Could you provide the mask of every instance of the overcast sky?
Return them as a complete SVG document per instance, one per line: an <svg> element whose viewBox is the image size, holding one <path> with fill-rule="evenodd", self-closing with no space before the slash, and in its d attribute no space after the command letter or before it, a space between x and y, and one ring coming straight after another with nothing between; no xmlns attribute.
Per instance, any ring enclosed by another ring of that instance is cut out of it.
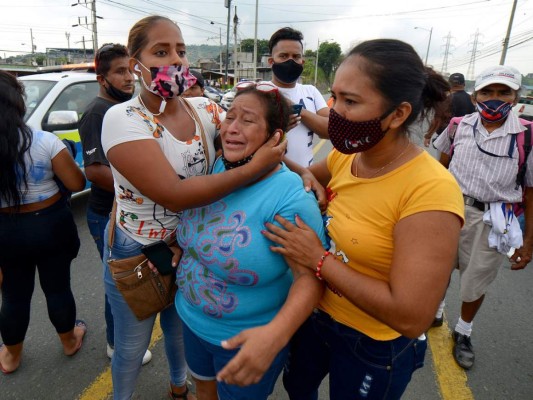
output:
<svg viewBox="0 0 533 400"><path fill-rule="evenodd" d="M513 0L442 0L438 1L358 0L259 0L258 39L268 39L277 28L288 26L301 30L305 38L304 48L316 50L318 41L334 41L340 44L343 52L362 40L377 38L397 38L412 44L424 61L429 43L428 63L442 72L446 45L449 50L446 73L461 72L469 78L491 65L499 64L503 40L506 34L513 4ZM97 15L104 18L98 20L98 43L113 42L126 43L129 28L145 15L160 14L175 20L180 26L187 44L218 44L222 33L222 43L226 42L227 9L223 0L96 0ZM71 4L90 0L0 0L0 53L2 57L31 51L31 28L37 51L44 52L47 47L67 47L66 31L70 34L70 46L82 48L82 36L89 40L92 32L82 27L72 27L80 17L86 17L90 23L90 11L81 4L72 8ZM518 0L510 41L505 64L515 66L524 74L533 72L533 0ZM236 6L239 19L238 38L254 38L256 0L232 0L231 20ZM474 43L477 43L475 65L471 64Z"/></svg>

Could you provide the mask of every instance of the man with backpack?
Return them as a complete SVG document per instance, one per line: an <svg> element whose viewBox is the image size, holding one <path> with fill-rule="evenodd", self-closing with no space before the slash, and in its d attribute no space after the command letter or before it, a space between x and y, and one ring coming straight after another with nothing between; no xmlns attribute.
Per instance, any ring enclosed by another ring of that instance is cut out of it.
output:
<svg viewBox="0 0 533 400"><path fill-rule="evenodd" d="M518 102L522 76L515 68L504 66L495 66L485 70L477 77L472 99L477 111L460 118L453 118L448 127L434 142L434 146L441 151L441 163L449 169L459 184L463 193L465 205L465 220L458 251L458 267L460 271L460 295L462 302L461 313L452 335L454 341L453 354L455 360L463 369L471 369L475 359L471 338L473 320L480 308L488 287L494 280L506 256L499 243L494 243L494 227L501 221L489 220L496 215L501 215L505 226L515 229L517 224L512 221L516 216L512 213L497 213L497 205L502 210L512 210L512 204L523 202L525 192L526 232L523 237L523 245L506 253L511 261L513 270L523 269L532 260L533 238L533 162L533 157L528 157L531 146L531 127L527 121L521 120L512 112L512 107ZM483 220L488 220L493 226Z"/></svg>

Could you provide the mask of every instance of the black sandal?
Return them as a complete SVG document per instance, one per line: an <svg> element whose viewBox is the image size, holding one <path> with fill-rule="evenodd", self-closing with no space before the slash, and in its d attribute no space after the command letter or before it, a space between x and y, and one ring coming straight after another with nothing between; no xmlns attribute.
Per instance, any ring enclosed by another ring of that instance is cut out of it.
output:
<svg viewBox="0 0 533 400"><path fill-rule="evenodd" d="M187 385L185 385L186 388L184 392L180 394L175 394L170 388L168 395L169 393L169 398L173 400L187 400L189 392L189 389Z"/></svg>

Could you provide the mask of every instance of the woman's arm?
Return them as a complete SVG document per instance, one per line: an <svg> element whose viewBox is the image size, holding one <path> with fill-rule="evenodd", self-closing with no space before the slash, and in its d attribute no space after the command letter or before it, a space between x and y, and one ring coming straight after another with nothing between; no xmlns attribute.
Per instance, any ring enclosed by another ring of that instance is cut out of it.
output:
<svg viewBox="0 0 533 400"><path fill-rule="evenodd" d="M225 349L241 348L237 354L217 375L217 380L241 386L245 386L259 382L272 363L277 354L286 346L290 339L311 313L318 302L323 292L323 285L314 275L312 271L288 259L286 259L293 273L294 280L284 304L280 310L269 324L246 330L222 343Z"/></svg>
<svg viewBox="0 0 533 400"><path fill-rule="evenodd" d="M66 148L58 153L51 161L52 165L52 169L54 173L61 181L69 191L74 192L84 190L86 181L83 174Z"/></svg>
<svg viewBox="0 0 533 400"><path fill-rule="evenodd" d="M320 183L316 177L310 170L314 165L312 167L306 168L291 160L286 157L284 157L283 161L287 166L290 170L298 174L302 178L304 186L305 191L308 192L311 190L314 192L321 211L325 211L327 207L327 201L325 189L325 186ZM321 172L319 167L317 172Z"/></svg>
<svg viewBox="0 0 533 400"><path fill-rule="evenodd" d="M308 169L314 176L319 183L326 189L331 179L331 174L327 166L327 158L324 158L323 160L310 166Z"/></svg>
<svg viewBox="0 0 533 400"><path fill-rule="evenodd" d="M308 127L312 131L316 133L320 138L325 139L329 139L328 129L329 113L330 111L328 107L324 107L315 113L302 108L301 115L300 114L302 123Z"/></svg>
<svg viewBox="0 0 533 400"><path fill-rule="evenodd" d="M152 140L139 140L122 143L109 149L107 155L109 162L144 195L163 207L176 212L209 204L227 195L236 189L252 182L269 172L280 163L286 148L286 142L278 144L279 138L278 132L264 145L256 152L251 162L241 167L230 170L220 174L192 177L184 180L180 179L165 157L156 141Z"/></svg>
<svg viewBox="0 0 533 400"><path fill-rule="evenodd" d="M396 226L394 232L394 249L389 282L384 281L359 273L333 257L326 257L321 270L322 277L333 286L346 298L355 305L401 334L413 338L418 337L427 329L434 317L434 313L445 292L451 272L455 265L456 253L462 221L455 214L441 211L429 211L417 213L402 219ZM296 219L297 227L277 215L276 219L285 229L279 228L272 224L266 224L270 232L265 232L265 236L283 247L271 247L272 251L277 252L300 263L313 271L324 250L320 241L309 227L300 218Z"/></svg>

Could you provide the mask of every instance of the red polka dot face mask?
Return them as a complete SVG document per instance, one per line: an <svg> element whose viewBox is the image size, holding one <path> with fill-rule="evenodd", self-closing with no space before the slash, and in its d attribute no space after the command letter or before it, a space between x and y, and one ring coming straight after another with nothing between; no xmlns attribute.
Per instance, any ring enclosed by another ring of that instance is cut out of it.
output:
<svg viewBox="0 0 533 400"><path fill-rule="evenodd" d="M384 136L388 130L383 131L381 128L381 120L389 114L388 112L382 117L367 121L351 121L346 119L341 116L332 108L330 111L328 126L328 133L333 146L340 152L346 154L351 154L368 150L377 144Z"/></svg>

